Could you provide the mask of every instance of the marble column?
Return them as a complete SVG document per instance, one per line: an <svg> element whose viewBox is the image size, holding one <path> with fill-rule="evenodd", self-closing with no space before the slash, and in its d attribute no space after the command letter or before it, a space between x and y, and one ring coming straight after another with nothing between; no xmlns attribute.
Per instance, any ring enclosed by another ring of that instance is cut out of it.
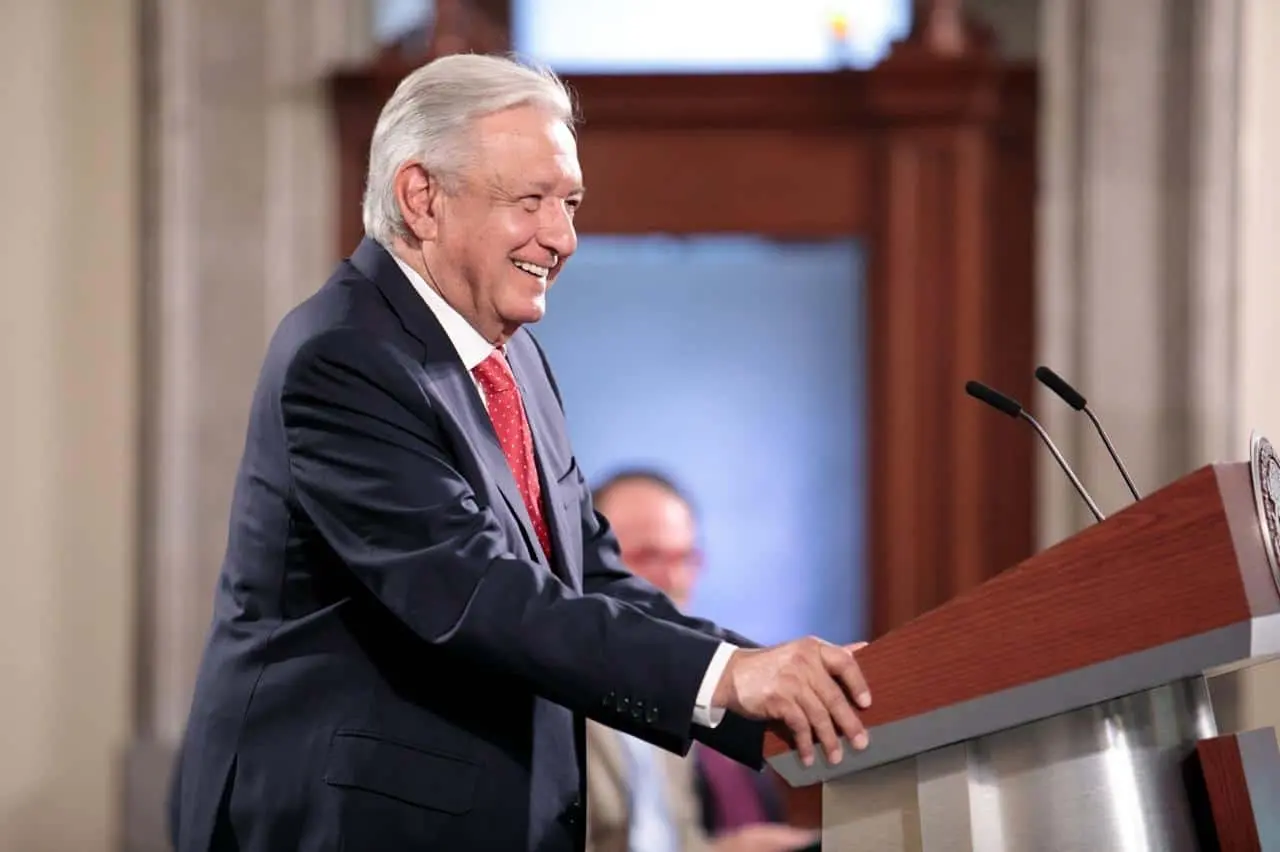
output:
<svg viewBox="0 0 1280 852"><path fill-rule="evenodd" d="M1220 332L1226 339L1231 361L1226 385L1233 397L1233 414L1239 433L1232 435L1232 458L1244 457L1246 430L1256 429L1280 446L1280 158L1280 50L1280 5L1270 0L1238 0L1238 16L1234 21L1235 49L1223 58L1230 58L1237 86L1237 136L1230 157L1236 189L1231 212L1233 225L1224 237L1232 252L1229 277L1233 285L1224 304L1230 323ZM1243 730L1269 726L1280 732L1280 659L1248 670L1235 685L1235 727Z"/></svg>
<svg viewBox="0 0 1280 852"><path fill-rule="evenodd" d="M1280 440L1280 388L1273 365L1280 363L1280 207L1280 174L1274 153L1280 149L1280 59L1280 6L1270 0L1047 0L1042 18L1042 179L1039 295L1041 358L1078 386L1104 421L1142 489L1149 492L1207 462L1245 459L1251 428ZM1033 402L1105 510L1127 503L1123 484L1087 421L1044 391ZM1073 493L1047 457L1039 474L1041 545L1051 544L1090 522ZM1262 666L1239 678L1236 728L1280 724L1280 668Z"/></svg>
<svg viewBox="0 0 1280 852"><path fill-rule="evenodd" d="M144 11L147 131L144 157L146 258L143 492L142 578L140 582L136 736L127 764L127 850L166 849L163 810L173 747L181 735L209 617L213 590L225 545L232 485L243 445L248 406L268 336L285 312L323 282L334 261L334 168L323 80L334 64L364 60L371 51L372 17L367 0L245 0L150 0Z"/></svg>
<svg viewBox="0 0 1280 852"><path fill-rule="evenodd" d="M1194 467L1193 435L1200 429L1195 392L1185 379L1194 360L1191 309L1193 284L1189 261L1192 210L1192 114L1195 110L1192 5L1180 0L1051 0L1043 8L1039 305L1040 359L1078 387L1103 419L1141 490L1150 491ZM1032 400L1034 408L1106 513L1121 507L1129 500L1123 481L1085 419L1045 391ZM1046 453L1038 470L1041 544L1059 540L1093 519Z"/></svg>
<svg viewBox="0 0 1280 852"><path fill-rule="evenodd" d="M131 734L134 578L137 551L138 253L138 41L135 0L16 0L0 4L0 198L0 253L5 267L0 282L0 651L0 852L114 852L120 835L120 754Z"/></svg>
<svg viewBox="0 0 1280 852"><path fill-rule="evenodd" d="M1280 446L1280 48L1280 4L1265 0L1240 0L1243 8L1237 31L1239 43L1236 53L1239 94L1238 142L1234 150L1238 190L1235 207L1235 248L1236 252L1234 314L1236 419L1244 428L1257 427Z"/></svg>

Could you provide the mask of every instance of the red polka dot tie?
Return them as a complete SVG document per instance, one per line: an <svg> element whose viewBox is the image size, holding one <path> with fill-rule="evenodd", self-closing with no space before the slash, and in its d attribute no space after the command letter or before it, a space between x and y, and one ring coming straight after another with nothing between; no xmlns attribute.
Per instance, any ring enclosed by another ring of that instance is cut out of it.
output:
<svg viewBox="0 0 1280 852"><path fill-rule="evenodd" d="M532 438L519 390L508 364L500 351L496 350L472 371L484 393L491 421L524 502L539 541L548 560L552 559L551 543L542 508L540 483L535 462Z"/></svg>

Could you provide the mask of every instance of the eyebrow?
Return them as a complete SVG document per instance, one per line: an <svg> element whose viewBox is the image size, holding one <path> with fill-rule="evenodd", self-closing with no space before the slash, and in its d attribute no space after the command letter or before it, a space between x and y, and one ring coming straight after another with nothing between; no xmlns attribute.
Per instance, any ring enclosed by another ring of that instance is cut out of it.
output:
<svg viewBox="0 0 1280 852"><path fill-rule="evenodd" d="M539 192L545 194L553 194L556 188L556 184L552 182L542 181L532 183L532 187ZM576 195L580 197L585 195L586 189L582 184L577 184L565 194L572 196Z"/></svg>

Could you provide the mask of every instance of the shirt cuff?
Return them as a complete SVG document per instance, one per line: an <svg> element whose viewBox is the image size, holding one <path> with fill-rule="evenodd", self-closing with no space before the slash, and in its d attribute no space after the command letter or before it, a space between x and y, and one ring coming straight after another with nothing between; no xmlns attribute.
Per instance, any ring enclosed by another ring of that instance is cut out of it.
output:
<svg viewBox="0 0 1280 852"><path fill-rule="evenodd" d="M723 719L725 712L724 708L716 708L711 706L712 697L731 656L739 648L727 642L721 642L709 664L696 697L692 720L694 724L709 728L716 728Z"/></svg>

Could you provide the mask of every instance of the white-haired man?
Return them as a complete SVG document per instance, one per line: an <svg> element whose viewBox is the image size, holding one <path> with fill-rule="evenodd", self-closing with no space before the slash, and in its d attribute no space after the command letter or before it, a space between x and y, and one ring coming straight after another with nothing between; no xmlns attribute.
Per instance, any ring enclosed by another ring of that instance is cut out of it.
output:
<svg viewBox="0 0 1280 852"><path fill-rule="evenodd" d="M577 850L583 846L583 725L588 717L680 754L696 739L752 766L761 764L762 719L784 719L807 755L816 742L834 757L842 734L866 742L854 706L870 699L850 651L809 638L766 650L680 611L624 568L608 526L594 511L569 443L555 385L542 352L523 326L542 317L548 288L577 244L572 218L583 196L568 94L555 76L495 57L452 55L407 76L383 110L372 140L364 213L367 237L324 286L283 321L270 343L254 398L214 614L174 782L171 811L176 850L345 850Z"/></svg>

